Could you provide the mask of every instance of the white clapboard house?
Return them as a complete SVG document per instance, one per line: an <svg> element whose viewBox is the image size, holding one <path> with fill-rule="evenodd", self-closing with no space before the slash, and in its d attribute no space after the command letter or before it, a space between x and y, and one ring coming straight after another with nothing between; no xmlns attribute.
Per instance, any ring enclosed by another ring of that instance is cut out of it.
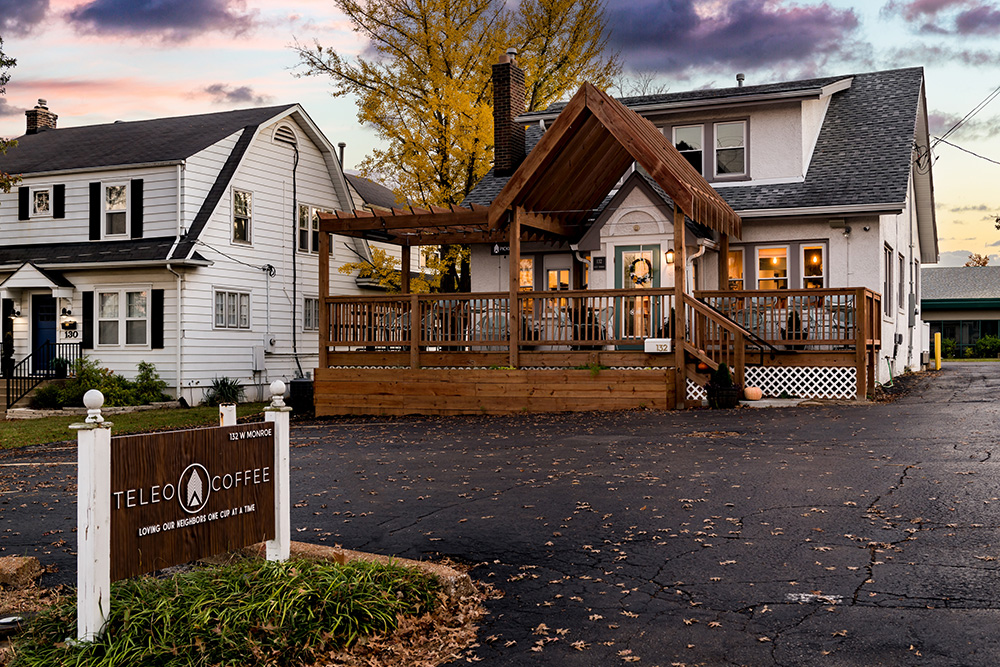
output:
<svg viewBox="0 0 1000 667"><path fill-rule="evenodd" d="M9 194L0 194L0 297L2 301L2 375L50 375L54 359L86 354L120 375L134 376L139 361L151 361L174 394L197 404L214 378L236 379L247 388L247 398L259 398L269 382L308 374L317 364L318 300L318 210L354 209L351 192L332 144L298 104L149 120L56 129L56 117L42 101L27 113L27 132L0 160L1 170L24 178ZM364 241L334 238L331 258L333 289L348 294L360 291L354 278L337 272L335 267L369 253Z"/></svg>

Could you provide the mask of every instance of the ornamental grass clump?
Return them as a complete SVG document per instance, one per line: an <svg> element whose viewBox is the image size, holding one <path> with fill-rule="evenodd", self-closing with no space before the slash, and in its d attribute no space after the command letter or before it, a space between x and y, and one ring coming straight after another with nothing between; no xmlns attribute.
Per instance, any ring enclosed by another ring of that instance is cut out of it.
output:
<svg viewBox="0 0 1000 667"><path fill-rule="evenodd" d="M160 667L244 665L290 666L310 663L329 651L348 647L363 637L394 632L398 616L419 615L433 610L437 597L438 582L422 573L397 566L356 561L345 565L300 561L278 563L248 559L226 566L201 569L164 579L146 577L114 583L112 587L111 611L103 638L91 644L75 644L65 639L76 634L76 598L68 598L62 605L37 618L14 647L13 667L108 667L126 665L133 667Z"/></svg>

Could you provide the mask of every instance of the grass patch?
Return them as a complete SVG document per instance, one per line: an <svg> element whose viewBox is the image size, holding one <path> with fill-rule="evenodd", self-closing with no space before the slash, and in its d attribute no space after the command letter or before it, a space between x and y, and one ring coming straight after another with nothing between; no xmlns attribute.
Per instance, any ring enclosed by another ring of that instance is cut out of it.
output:
<svg viewBox="0 0 1000 667"><path fill-rule="evenodd" d="M219 425L219 411L217 407L202 406L186 409L173 408L141 411L131 413L106 415L105 419L113 423L113 435L120 435L158 431L183 429ZM76 439L75 433L69 430L69 424L81 422L86 418L82 415L70 415L28 420L7 420L0 432L0 449L10 449L27 446ZM261 414L267 403L248 403L237 406L237 417L241 418Z"/></svg>
<svg viewBox="0 0 1000 667"><path fill-rule="evenodd" d="M357 561L345 565L306 561L274 562L247 560L228 565L197 570L166 579L142 578L117 582L112 587L112 603L105 636L94 644L78 645L65 641L76 632L75 598L66 598L60 606L37 618L13 647L14 658L9 667L103 666L158 667L245 665L306 665L332 650L348 647L366 637L394 632L400 616L417 616L433 610L437 599L437 581L422 573L397 566Z"/></svg>

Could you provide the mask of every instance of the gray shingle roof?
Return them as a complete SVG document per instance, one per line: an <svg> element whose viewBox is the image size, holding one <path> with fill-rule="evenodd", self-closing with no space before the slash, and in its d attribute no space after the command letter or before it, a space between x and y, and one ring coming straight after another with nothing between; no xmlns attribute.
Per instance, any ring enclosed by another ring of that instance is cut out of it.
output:
<svg viewBox="0 0 1000 667"><path fill-rule="evenodd" d="M35 245L8 245L0 246L0 266L18 266L28 261L40 267L76 264L134 262L138 264L154 261L166 261L168 253L177 238L171 236L119 241L91 241ZM196 252L191 259L201 262L208 262Z"/></svg>
<svg viewBox="0 0 1000 667"><path fill-rule="evenodd" d="M345 177L367 204L385 208L398 207L405 204L405 201L400 200L394 192L384 186L359 175L345 173Z"/></svg>
<svg viewBox="0 0 1000 667"><path fill-rule="evenodd" d="M628 99L632 106L658 100L698 99L791 92L827 85L853 76L851 88L833 94L804 182L720 187L719 193L736 212L773 209L789 209L902 203L906 196L915 126L921 95L923 68L902 69L748 87L698 91ZM494 177L491 171L471 192L465 202L488 205L499 193L507 179ZM541 135L541 129L534 125L528 128L527 148L533 148Z"/></svg>
<svg viewBox="0 0 1000 667"><path fill-rule="evenodd" d="M805 93L850 77L848 75L747 86L716 89L702 89L653 95L618 98L626 106L633 107L686 102L710 101L714 99L725 98L737 99L743 97L747 98L765 95L791 94L799 92ZM523 114L519 118L529 120L535 117L551 116L555 112L560 112L568 102L557 102L542 110Z"/></svg>
<svg viewBox="0 0 1000 667"><path fill-rule="evenodd" d="M256 126L293 106L285 105L214 113L48 130L16 138L19 144L0 157L0 170L13 174L26 174L67 170L177 161L187 158L245 127Z"/></svg>
<svg viewBox="0 0 1000 667"><path fill-rule="evenodd" d="M937 300L1000 299L1000 266L987 266L985 267L922 267L921 274L922 300Z"/></svg>

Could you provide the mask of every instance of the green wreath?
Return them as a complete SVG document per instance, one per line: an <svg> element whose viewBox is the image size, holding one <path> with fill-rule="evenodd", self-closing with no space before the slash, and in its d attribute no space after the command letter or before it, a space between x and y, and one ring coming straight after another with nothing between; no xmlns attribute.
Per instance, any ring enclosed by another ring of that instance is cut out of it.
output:
<svg viewBox="0 0 1000 667"><path fill-rule="evenodd" d="M630 278L635 285L642 285L652 280L652 266L650 261L642 257L639 257L630 264L629 271ZM640 262L644 264L646 269L644 275L637 275L636 269Z"/></svg>

